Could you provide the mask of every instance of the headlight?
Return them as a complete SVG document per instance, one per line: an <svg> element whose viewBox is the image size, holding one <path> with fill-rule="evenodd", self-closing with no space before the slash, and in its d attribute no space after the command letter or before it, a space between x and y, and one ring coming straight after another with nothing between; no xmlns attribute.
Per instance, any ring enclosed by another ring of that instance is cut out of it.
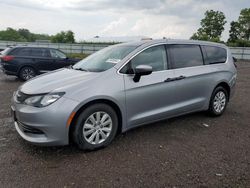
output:
<svg viewBox="0 0 250 188"><path fill-rule="evenodd" d="M51 93L43 95L38 95L32 96L28 98L24 101L24 105L25 104L36 107L44 107L49 105L53 103L63 96L66 93L62 92L57 92L59 93Z"/></svg>

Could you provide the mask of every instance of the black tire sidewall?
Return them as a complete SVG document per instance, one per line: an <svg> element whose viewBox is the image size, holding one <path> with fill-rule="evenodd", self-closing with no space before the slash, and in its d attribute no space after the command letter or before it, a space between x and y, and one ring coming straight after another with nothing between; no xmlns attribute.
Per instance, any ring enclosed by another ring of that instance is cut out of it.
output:
<svg viewBox="0 0 250 188"><path fill-rule="evenodd" d="M226 89L220 86L216 88L215 88L213 92L210 100L209 111L210 115L215 116L219 116L223 114L226 109L228 102L228 93ZM226 103L224 109L219 113L215 111L214 106L213 104L214 100L215 97L218 92L222 92L221 91L225 94L226 98Z"/></svg>
<svg viewBox="0 0 250 188"><path fill-rule="evenodd" d="M106 104L98 103L99 104L94 104L88 107L78 116L73 133L73 138L75 145L76 143L78 147L83 150L94 150L105 147L111 143L115 136L118 128L118 118L116 113L113 108ZM105 112L109 114L112 120L112 130L109 136L103 143L95 145L88 143L85 139L82 133L84 123L89 116L97 111L101 111Z"/></svg>
<svg viewBox="0 0 250 188"><path fill-rule="evenodd" d="M33 70L34 74L34 78L36 76L36 72L35 69L29 66L24 66L26 67L22 67L19 72L19 78L24 81L28 81L23 77L23 71L28 68ZM30 79L32 79L31 77Z"/></svg>

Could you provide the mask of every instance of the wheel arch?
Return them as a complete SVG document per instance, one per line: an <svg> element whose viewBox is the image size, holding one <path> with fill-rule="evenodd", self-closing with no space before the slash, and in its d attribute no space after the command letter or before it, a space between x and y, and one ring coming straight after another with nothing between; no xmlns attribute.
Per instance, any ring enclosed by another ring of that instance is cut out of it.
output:
<svg viewBox="0 0 250 188"><path fill-rule="evenodd" d="M24 65L19 66L17 73L17 75L19 75L22 68L23 69L25 67L30 67L34 69L37 75L38 71L39 70L32 65L28 64L24 64Z"/></svg>
<svg viewBox="0 0 250 188"><path fill-rule="evenodd" d="M223 81L219 83L215 86L214 90L215 89L220 86L224 88L224 90L225 88L228 94L228 100L229 102L231 91L231 89L228 83L224 81Z"/></svg>
<svg viewBox="0 0 250 188"><path fill-rule="evenodd" d="M94 104L103 103L108 105L114 109L117 115L118 119L118 127L117 134L118 134L122 132L122 128L123 122L122 112L120 108L116 103L111 100L107 99L96 99L94 100L93 100L81 105L82 106L77 107L75 114L69 126L68 137L70 143L72 140L72 133L75 127L74 125L76 122L80 114L88 107Z"/></svg>

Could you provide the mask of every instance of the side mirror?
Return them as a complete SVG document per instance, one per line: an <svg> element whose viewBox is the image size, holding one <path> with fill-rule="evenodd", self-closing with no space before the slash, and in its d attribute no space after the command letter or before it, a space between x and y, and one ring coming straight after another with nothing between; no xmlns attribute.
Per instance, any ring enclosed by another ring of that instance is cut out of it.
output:
<svg viewBox="0 0 250 188"><path fill-rule="evenodd" d="M233 57L234 64L235 63L237 62L237 58Z"/></svg>
<svg viewBox="0 0 250 188"><path fill-rule="evenodd" d="M139 82L139 81L142 75L143 76L148 75L152 73L152 67L147 65L138 65L135 69L135 74L134 79L133 77L134 82Z"/></svg>

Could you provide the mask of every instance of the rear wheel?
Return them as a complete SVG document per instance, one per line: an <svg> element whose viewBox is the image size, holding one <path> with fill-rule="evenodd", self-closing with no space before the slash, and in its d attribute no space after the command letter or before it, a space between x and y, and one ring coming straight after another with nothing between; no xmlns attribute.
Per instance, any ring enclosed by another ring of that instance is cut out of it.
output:
<svg viewBox="0 0 250 188"><path fill-rule="evenodd" d="M26 81L36 76L36 71L31 67L27 67L29 66L21 68L21 69L19 73L19 78L25 81Z"/></svg>
<svg viewBox="0 0 250 188"><path fill-rule="evenodd" d="M80 149L85 150L93 150L101 148L106 146L110 144L114 138L116 134L118 126L118 118L116 112L109 106L105 104L95 104L91 106L90 106L83 111L79 116L76 123L75 127L73 131L73 139L74 141Z"/></svg>
<svg viewBox="0 0 250 188"><path fill-rule="evenodd" d="M226 108L228 101L228 93L226 89L220 86L213 91L213 92L212 96L210 100L209 113L214 116L218 116L222 115Z"/></svg>

